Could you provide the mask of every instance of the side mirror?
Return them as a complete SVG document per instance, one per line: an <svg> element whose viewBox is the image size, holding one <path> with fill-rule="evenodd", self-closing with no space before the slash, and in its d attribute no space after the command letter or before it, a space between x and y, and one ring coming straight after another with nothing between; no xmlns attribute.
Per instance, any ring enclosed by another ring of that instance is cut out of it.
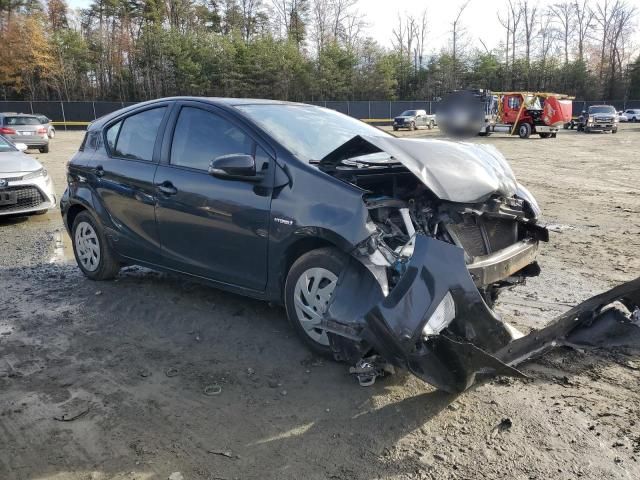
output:
<svg viewBox="0 0 640 480"><path fill-rule="evenodd" d="M26 144L22 143L14 143L15 147L21 152L23 152L27 150L28 148Z"/></svg>
<svg viewBox="0 0 640 480"><path fill-rule="evenodd" d="M581 113L583 115L587 113L584 109Z"/></svg>
<svg viewBox="0 0 640 480"><path fill-rule="evenodd" d="M217 157L209 163L208 173L213 176L221 178L236 179L242 180L257 181L261 179L256 173L256 165L253 156L246 154L230 154Z"/></svg>

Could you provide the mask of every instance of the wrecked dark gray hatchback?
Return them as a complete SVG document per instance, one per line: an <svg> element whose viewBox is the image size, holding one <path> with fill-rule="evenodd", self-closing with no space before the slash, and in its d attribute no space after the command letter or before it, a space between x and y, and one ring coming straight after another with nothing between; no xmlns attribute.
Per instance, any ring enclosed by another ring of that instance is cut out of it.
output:
<svg viewBox="0 0 640 480"><path fill-rule="evenodd" d="M339 113L313 106L261 100L179 98L155 100L123 109L91 124L81 149L69 163L68 186L60 206L71 236L78 265L87 277L101 281L115 276L122 265L138 264L164 271L176 272L237 293L284 304L291 324L313 350L349 362L361 383L367 385L394 367L406 368L424 380L446 391L461 391L471 385L478 375L497 374L521 375L514 365L561 342L605 311L616 311L622 325L636 327L639 302L636 283L627 285L592 304L583 305L575 321L556 320L543 333L524 336L501 320L492 309L501 291L540 273L536 260L540 243L548 240L548 231L538 224L539 207L529 192L519 184L504 157L494 147L441 140L399 139Z"/></svg>

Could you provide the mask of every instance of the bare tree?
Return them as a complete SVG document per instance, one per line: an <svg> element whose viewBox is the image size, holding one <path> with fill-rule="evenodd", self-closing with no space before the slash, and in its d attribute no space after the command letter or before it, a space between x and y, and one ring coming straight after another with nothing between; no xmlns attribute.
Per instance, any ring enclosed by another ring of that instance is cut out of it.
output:
<svg viewBox="0 0 640 480"><path fill-rule="evenodd" d="M556 19L559 23L561 36L563 44L564 56L564 63L566 66L569 62L569 46L572 35L572 29L574 21L574 5L568 1L550 6L550 10L554 14Z"/></svg>
<svg viewBox="0 0 640 480"><path fill-rule="evenodd" d="M525 59L527 75L527 88L530 88L530 71L531 49L535 34L534 24L536 19L537 7L534 5L530 7L528 1L523 1L520 5L524 26Z"/></svg>
<svg viewBox="0 0 640 480"><path fill-rule="evenodd" d="M452 23L452 84L452 88L457 88L458 81L458 64L460 53L461 38L464 34L464 28L461 23L461 18L463 13L469 4L470 0L465 1L459 9L455 18Z"/></svg>
<svg viewBox="0 0 640 480"><path fill-rule="evenodd" d="M356 10L357 0L314 0L312 8L312 18L313 22L312 35L317 52L321 52L327 43L333 41L339 42L348 48L354 48L361 36L362 31L366 25L362 15Z"/></svg>
<svg viewBox="0 0 640 480"><path fill-rule="evenodd" d="M423 64L425 54L427 37L428 31L428 23L427 10L425 9L422 13L418 23L417 28L415 32L416 40L415 56L416 64L416 70L421 69Z"/></svg>
<svg viewBox="0 0 640 480"><path fill-rule="evenodd" d="M508 6L506 23L498 14L499 21L506 30L506 68L509 69L509 44L511 44L511 87L513 88L514 85L513 68L515 64L516 48L516 43L518 36L518 26L519 26L522 14L521 10L518 5L511 0L508 0Z"/></svg>
<svg viewBox="0 0 640 480"><path fill-rule="evenodd" d="M512 19L511 12L507 10L507 15L506 20L501 17L500 13L498 13L498 18L499 22L505 30L506 35L505 46L505 68L508 72L509 68L509 55L510 37L512 29Z"/></svg>
<svg viewBox="0 0 640 480"><path fill-rule="evenodd" d="M538 35L540 39L540 56L539 54L540 67L538 76L537 89L546 89L547 83L547 60L557 39L557 33L554 28L553 23L554 17L556 14L552 7L544 11L539 17L538 24L539 28ZM565 66L569 59L565 55ZM568 47L565 44L565 53Z"/></svg>
<svg viewBox="0 0 640 480"><path fill-rule="evenodd" d="M578 52L578 60L582 62L584 59L584 53L586 40L589 32L593 24L594 14L593 10L588 6L588 0L583 0L581 3L575 0L573 6L575 17L575 26L576 28L575 33Z"/></svg>
<svg viewBox="0 0 640 480"><path fill-rule="evenodd" d="M240 0L240 6L242 13L242 34L246 43L248 43L255 30L258 12L261 6L261 0Z"/></svg>
<svg viewBox="0 0 640 480"><path fill-rule="evenodd" d="M413 52L413 45L416 38L416 33L418 30L418 25L416 19L412 16L406 14L404 18L398 14L397 25L392 32L392 43L396 51L403 57L405 57L410 60Z"/></svg>
<svg viewBox="0 0 640 480"><path fill-rule="evenodd" d="M600 48L600 60L598 68L598 76L601 82L602 81L605 69L607 44L614 15L613 11L618 8L618 1L616 1L612 8L609 0L604 0L604 3L597 3L594 15L595 20L599 26L601 31Z"/></svg>

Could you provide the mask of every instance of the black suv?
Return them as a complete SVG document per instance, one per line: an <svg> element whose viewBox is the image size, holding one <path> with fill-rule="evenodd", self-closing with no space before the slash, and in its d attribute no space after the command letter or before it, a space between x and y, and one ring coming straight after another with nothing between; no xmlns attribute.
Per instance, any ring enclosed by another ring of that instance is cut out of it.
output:
<svg viewBox="0 0 640 480"><path fill-rule="evenodd" d="M376 342L409 334L434 336L458 323L482 321L493 328L460 327L460 331L472 332L477 346L493 349L512 335L490 310L499 291L538 273L535 262L539 240L546 240L546 230L536 224L538 206L527 190L518 183L504 157L492 146L434 140L398 139L374 127L331 110L308 105L263 100L188 98L157 99L125 108L91 123L81 147L68 164L68 187L61 201L62 216L71 236L77 263L86 276L97 281L113 278L123 265L134 264L182 274L232 292L284 304L293 327L315 351L344 359L375 350L390 356L388 345ZM413 324L400 332L390 331L367 335L359 312L344 304L342 313L328 313L335 291L346 271L359 287L370 285L364 295L346 295L364 302L364 309L383 297L412 300L405 289L415 281L435 282L439 285L401 312L403 320ZM417 265L426 272L417 276L410 273Z"/></svg>

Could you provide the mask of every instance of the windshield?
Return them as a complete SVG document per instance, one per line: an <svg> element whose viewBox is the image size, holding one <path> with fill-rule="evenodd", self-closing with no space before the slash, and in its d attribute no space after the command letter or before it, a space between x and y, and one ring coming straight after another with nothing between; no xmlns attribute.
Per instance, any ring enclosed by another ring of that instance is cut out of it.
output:
<svg viewBox="0 0 640 480"><path fill-rule="evenodd" d="M13 144L7 140L4 136L0 135L0 152L17 151L17 150Z"/></svg>
<svg viewBox="0 0 640 480"><path fill-rule="evenodd" d="M612 106L592 106L594 107L589 107L589 113L591 114L606 113L615 114L616 112L614 107Z"/></svg>
<svg viewBox="0 0 640 480"><path fill-rule="evenodd" d="M36 117L28 116L14 116L10 117L5 117L5 125L12 125L10 126L19 125L40 125L40 121Z"/></svg>
<svg viewBox="0 0 640 480"><path fill-rule="evenodd" d="M408 110L401 113L400 117L401 116L415 116L417 111L415 110Z"/></svg>
<svg viewBox="0 0 640 480"><path fill-rule="evenodd" d="M353 118L325 108L306 105L253 104L236 106L286 148L304 161L319 160L355 136L359 135L370 136L381 136L387 134L378 129Z"/></svg>

